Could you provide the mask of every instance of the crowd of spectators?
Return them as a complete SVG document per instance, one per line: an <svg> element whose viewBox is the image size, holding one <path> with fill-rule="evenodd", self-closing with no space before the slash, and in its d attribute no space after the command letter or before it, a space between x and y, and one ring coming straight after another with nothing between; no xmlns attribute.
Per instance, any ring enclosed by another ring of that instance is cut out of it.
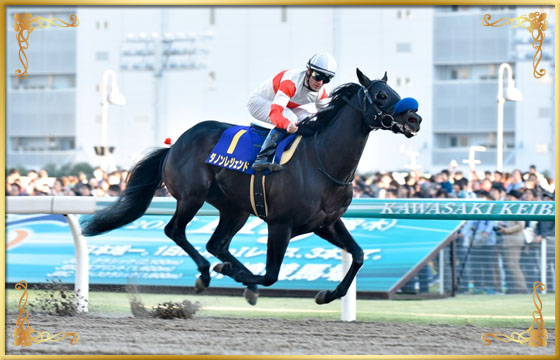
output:
<svg viewBox="0 0 560 360"><path fill-rule="evenodd" d="M554 257L555 229L553 221L526 222L522 221L467 221L458 233L457 249L459 284L459 292L524 293L531 291L533 282L540 279L540 243L545 239L547 246L547 282L552 292L554 283ZM404 173L377 173L367 176L356 174L353 183L354 198L475 198L487 200L528 201L554 200L554 180L538 172L535 166L530 166L526 173L516 169L510 173L495 171L482 174L473 171L468 177L461 171L443 170L435 175L427 176L415 171ZM46 170L30 170L24 176L16 169L8 170L6 178L6 195L15 196L67 195L72 196L119 196L126 187L128 170L107 173L100 168L95 168L89 177L83 172L73 175L50 177ZM426 267L420 273L422 279L434 278L430 268ZM156 196L169 196L164 187L156 192ZM427 288L427 281L420 281L420 288L424 293Z"/></svg>
<svg viewBox="0 0 560 360"><path fill-rule="evenodd" d="M554 180L546 177L536 171L532 165L524 175L520 170L515 170L511 173L493 172L486 171L481 178L476 171L468 178L460 171L443 170L435 175L427 176L415 171L411 171L405 174L395 172L391 173L378 173L368 176L356 174L353 183L354 198L368 197L379 198L475 198L486 192L490 193L493 200L504 200L511 189L520 192L522 200L541 200L544 195L550 195L554 193ZM119 196L126 186L128 171L124 170L107 173L98 167L94 169L92 176L87 176L84 172L58 177L50 177L46 170L29 170L24 176L16 169L7 170L6 183L6 195L18 196L33 195L61 195L84 196ZM165 191L160 191L155 196L169 196Z"/></svg>
<svg viewBox="0 0 560 360"><path fill-rule="evenodd" d="M126 179L128 175L128 171L115 171L107 173L100 168L93 169L93 175L88 177L83 171L75 175L68 175L55 178L50 176L45 169L38 171L30 170L24 175L20 174L19 170L15 169L8 170L6 178L6 195L17 196L42 196L46 195L55 196L63 195L70 196L95 196L99 197L110 196L119 196L126 186Z"/></svg>
<svg viewBox="0 0 560 360"><path fill-rule="evenodd" d="M429 176L423 175L416 171L411 171L405 174L399 173L376 173L370 176L356 174L353 182L354 198L364 197L381 198L476 198L482 193L489 192L494 200L504 200L509 190L515 190L520 192L524 200L540 200L544 194L554 194L554 179L545 176L537 171L536 167L532 165L527 172L523 173L517 169L510 173L497 171L485 171L483 176L477 172L472 172L468 178L462 171L451 171L446 169L434 175Z"/></svg>

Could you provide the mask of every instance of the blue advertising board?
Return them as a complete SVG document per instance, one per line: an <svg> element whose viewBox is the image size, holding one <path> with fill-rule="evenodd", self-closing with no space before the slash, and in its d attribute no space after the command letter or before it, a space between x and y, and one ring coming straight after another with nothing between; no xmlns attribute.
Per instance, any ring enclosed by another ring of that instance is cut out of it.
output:
<svg viewBox="0 0 560 360"><path fill-rule="evenodd" d="M163 229L172 216L165 215L146 215L130 224L103 235L87 238L89 258L90 284L114 284L125 285L131 281L139 285L192 286L199 274L194 263L186 253L164 234ZM357 291L376 292L394 292L396 286L414 268L420 264L460 226L460 220L425 220L345 218L344 222L356 240L364 250L364 264L357 277ZM57 278L69 284L74 281L76 264L72 234L63 215L18 215L8 214L6 220L6 281L13 283L24 280L30 283L42 283L51 278ZM340 250L316 235L306 234L292 239L287 251L278 281L272 288L294 290L316 290L333 288L343 277ZM231 252L255 274L263 274L265 270L267 229L266 224L256 217L252 217L234 238L230 248ZM205 250L205 245L218 223L218 218L214 216L197 216L187 226L187 238L213 265L220 261ZM212 278L211 286L228 288L241 286L229 278L211 271Z"/></svg>

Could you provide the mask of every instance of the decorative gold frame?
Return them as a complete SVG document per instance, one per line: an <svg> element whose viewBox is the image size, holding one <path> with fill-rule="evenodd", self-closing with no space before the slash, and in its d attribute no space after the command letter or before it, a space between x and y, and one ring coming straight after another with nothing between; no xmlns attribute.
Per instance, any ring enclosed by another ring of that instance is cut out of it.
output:
<svg viewBox="0 0 560 360"><path fill-rule="evenodd" d="M533 292L533 301L537 310L532 313L533 320L528 330L521 332L514 332L509 336L502 333L486 333L482 334L481 338L484 344L488 346L492 343L492 338L504 342L516 342L522 344L528 344L532 347L546 347L548 336L547 331L544 327L545 322L542 313L542 303L540 297L538 296L537 289L544 291L546 287L544 284L539 281L535 281ZM535 323L537 324L537 328L535 328Z"/></svg>
<svg viewBox="0 0 560 360"><path fill-rule="evenodd" d="M17 76L24 80L27 76L28 60L25 51L29 46L28 42L30 34L36 29L41 28L47 28L51 25L59 27L75 27L79 26L79 21L76 15L70 15L70 19L71 23L68 23L59 19L55 18L46 19L39 16L33 16L29 13L16 13L14 16L14 21L13 25L17 35L17 40L19 44L19 58L24 70L17 69L15 72Z"/></svg>
<svg viewBox="0 0 560 360"><path fill-rule="evenodd" d="M21 297L18 305L19 309L18 317L16 323L17 327L15 329L13 334L15 346L28 347L40 343L48 341L56 342L62 340L67 337L71 337L69 341L71 345L76 345L79 339L79 334L66 332L56 333L52 335L46 331L41 332L33 329L29 322L28 317L29 314L25 307L27 303L28 294L27 289L27 282L22 280L16 284L15 288L18 290L24 289L24 292Z"/></svg>
<svg viewBox="0 0 560 360"><path fill-rule="evenodd" d="M531 33L533 40L533 48L537 50L533 58L533 67L534 71L533 74L535 78L540 78L547 73L544 69L536 70L542 58L542 45L545 37L544 33L547 29L547 14L545 13L534 12L529 14L528 16L524 15L514 18L503 18L493 22L490 22L491 16L490 14L485 14L482 20L482 26L501 27L510 24L514 27L522 27L526 29Z"/></svg>

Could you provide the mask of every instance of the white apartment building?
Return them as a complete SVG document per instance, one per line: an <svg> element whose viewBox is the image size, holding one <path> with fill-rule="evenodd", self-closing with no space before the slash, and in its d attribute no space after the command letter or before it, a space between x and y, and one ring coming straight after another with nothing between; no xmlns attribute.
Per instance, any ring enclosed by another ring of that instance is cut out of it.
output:
<svg viewBox="0 0 560 360"><path fill-rule="evenodd" d="M299 7L219 7L194 6L153 8L131 7L82 7L66 9L62 18L75 11L80 21L80 27L35 31L31 36L28 54L30 80L46 75L49 86L34 89L12 76L19 63L16 51L8 52L7 167L39 168L50 162L85 161L95 165L101 163L93 148L101 142L101 93L103 74L108 69L114 70L120 91L126 98L125 106L108 106L108 146L114 146L113 160L118 167L128 168L150 149L162 145L165 138L177 139L181 133L200 121L211 119L238 124L248 124L251 118L245 106L249 93L264 80L282 69L303 67L313 52L330 51L338 61L338 72L330 87L357 80L355 73L356 66L372 78L380 78L387 70L390 84L403 97L415 97L420 103L419 112L424 120L419 135L411 139L385 131L372 132L359 167L360 172L403 170L415 166L425 171L438 171L453 159L461 163L468 145L483 141L495 127L495 96L491 87L498 88L495 79L484 80L489 86L470 85L472 99L485 96L484 107L466 115L457 110L467 102L462 91L451 97L447 86L455 86L451 67L458 65L464 53L456 53L440 42L450 31L455 21L443 21L448 17L465 22L479 22L478 13L463 18L434 7ZM525 168L536 159L533 154L519 155L538 144L543 161L537 163L539 170L554 167L553 100L530 97L536 91L543 91L543 83L519 76L527 62L498 57L491 63L514 62L517 84L525 96L525 102L506 105L507 129L506 171L512 166ZM56 134L51 126L43 127L45 108L24 106L28 95L37 92L53 116L60 113L70 117ZM531 111L540 100L539 114L547 140L533 137L522 127L518 117ZM27 148L15 145L18 137L34 137L39 143L52 136L72 139L71 146L61 150L43 145ZM57 45L66 49L69 55L52 64L40 49L49 48L55 54ZM464 117L464 128L449 124L444 106ZM53 99L58 78L70 79L66 94ZM494 169L496 164L489 148L481 165ZM475 74L480 66L475 54L465 60L476 65ZM484 130L479 127L478 113L485 113ZM509 156L514 146L523 146L525 150ZM8 49L18 49L15 40L8 40ZM480 141L470 134L479 133L487 131ZM6 16L13 18L13 12L24 8L10 8ZM553 83L547 83L545 92L554 90ZM13 32L8 18L8 39ZM452 58L444 59L446 50L451 52ZM449 149L452 140L455 147L464 149ZM466 133L468 142L461 140ZM478 100L471 104L476 108Z"/></svg>
<svg viewBox="0 0 560 360"><path fill-rule="evenodd" d="M554 20L553 8L513 7L491 7L450 6L434 8L434 59L433 104L434 109L433 130L432 166L444 168L453 160L467 159L470 146L485 146L487 151L477 153L476 158L482 161L478 168L484 170L496 170L496 163L498 70L502 62L512 65L515 85L522 93L524 99L519 102L505 102L504 107L504 171L510 171L516 168L526 171L531 163L541 170L547 169L552 176L554 169L554 63L553 38ZM543 58L537 68L548 71L545 77L538 79L533 76L533 58L535 51L532 46L531 33L522 27L515 28L509 25L501 27L482 26L481 21L486 13L491 15L491 22L507 18L512 19L536 11L547 12L549 22L543 46ZM507 86L507 70L502 85Z"/></svg>
<svg viewBox="0 0 560 360"><path fill-rule="evenodd" d="M52 28L35 30L29 35L28 48L25 52L28 62L28 75L26 79L21 79L15 75L16 70L25 71L19 59L19 47L14 26L14 13L23 11L46 18L60 18L69 22L69 15L76 12L75 8L66 7L46 8L29 7L25 9L8 7L6 13L6 37L6 49L7 71L5 76L6 82L6 167L24 166L28 168L38 168L48 163L65 164L76 160L76 139L78 116L76 101L78 97L76 83L77 74L76 70L77 32L72 29Z"/></svg>

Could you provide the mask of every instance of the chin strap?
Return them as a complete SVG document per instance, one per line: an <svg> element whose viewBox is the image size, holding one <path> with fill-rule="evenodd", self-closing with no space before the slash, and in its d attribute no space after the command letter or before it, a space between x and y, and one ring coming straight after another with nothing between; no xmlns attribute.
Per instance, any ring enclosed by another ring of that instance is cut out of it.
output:
<svg viewBox="0 0 560 360"><path fill-rule="evenodd" d="M304 81L303 86L312 91L316 91L312 89L309 85L309 80L310 74L309 74L306 72Z"/></svg>

